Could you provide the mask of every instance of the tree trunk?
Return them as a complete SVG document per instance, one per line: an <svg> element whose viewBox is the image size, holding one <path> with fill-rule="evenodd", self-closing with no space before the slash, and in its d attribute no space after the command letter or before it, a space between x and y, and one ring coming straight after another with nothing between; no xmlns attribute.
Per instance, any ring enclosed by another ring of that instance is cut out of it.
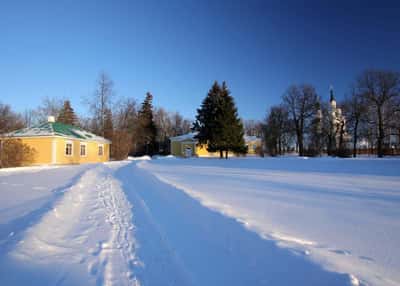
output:
<svg viewBox="0 0 400 286"><path fill-rule="evenodd" d="M223 150L218 151L220 152L220 159L223 159Z"/></svg>
<svg viewBox="0 0 400 286"><path fill-rule="evenodd" d="M281 136L279 136L278 147L279 156L280 155L282 155L282 143Z"/></svg>
<svg viewBox="0 0 400 286"><path fill-rule="evenodd" d="M377 151L378 157L382 158L383 156L383 141L384 137L383 122L381 107L382 106L378 106L378 130Z"/></svg>
<svg viewBox="0 0 400 286"><path fill-rule="evenodd" d="M357 148L358 132L358 121L356 118L353 134L353 157L355 158L357 155Z"/></svg>
<svg viewBox="0 0 400 286"><path fill-rule="evenodd" d="M304 156L304 152L303 139L301 134L298 134L298 142L299 152L299 156Z"/></svg>
<svg viewBox="0 0 400 286"><path fill-rule="evenodd" d="M226 149L225 154L225 159L228 159L228 151Z"/></svg>

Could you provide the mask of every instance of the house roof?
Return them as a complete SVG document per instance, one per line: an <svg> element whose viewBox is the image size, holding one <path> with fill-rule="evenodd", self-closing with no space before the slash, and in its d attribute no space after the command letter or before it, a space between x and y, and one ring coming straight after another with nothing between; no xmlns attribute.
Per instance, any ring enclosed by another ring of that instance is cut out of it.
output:
<svg viewBox="0 0 400 286"><path fill-rule="evenodd" d="M261 141L261 138L257 137L258 136L253 136L245 135L244 138L245 142Z"/></svg>
<svg viewBox="0 0 400 286"><path fill-rule="evenodd" d="M89 141L94 141L104 143L111 143L111 141L104 138L96 135L83 129L76 126L69 125L58 122L47 122L41 124L35 125L31 127L20 129L6 134L6 136L15 137L32 137L55 136L66 137L66 138L82 140Z"/></svg>
<svg viewBox="0 0 400 286"><path fill-rule="evenodd" d="M197 132L192 132L186 134L170 138L170 141L176 142L177 140L178 142L182 141L191 140L196 141L198 140L194 137L199 133ZM245 142L251 142L261 140L262 139L256 136L249 136L245 135L244 138Z"/></svg>
<svg viewBox="0 0 400 286"><path fill-rule="evenodd" d="M174 137L170 137L170 141L177 141L194 140L198 140L194 138L196 137L195 136L199 133L197 132L193 132L185 134L178 136Z"/></svg>

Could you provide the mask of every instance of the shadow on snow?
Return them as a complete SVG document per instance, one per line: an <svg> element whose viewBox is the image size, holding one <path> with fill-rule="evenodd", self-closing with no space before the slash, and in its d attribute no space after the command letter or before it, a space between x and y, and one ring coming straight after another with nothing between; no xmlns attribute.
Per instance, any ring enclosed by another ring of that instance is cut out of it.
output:
<svg viewBox="0 0 400 286"><path fill-rule="evenodd" d="M224 216L203 206L197 201L178 189L162 182L146 171L139 168L133 163L119 169L116 173L116 177L121 181L125 192L133 207L133 216L135 228L135 236L138 244L137 255L144 265L134 270L142 285L350 285L348 275L330 272L309 260L304 256L295 254L286 249L280 248L272 241L262 239L255 233L248 230L235 220Z"/></svg>

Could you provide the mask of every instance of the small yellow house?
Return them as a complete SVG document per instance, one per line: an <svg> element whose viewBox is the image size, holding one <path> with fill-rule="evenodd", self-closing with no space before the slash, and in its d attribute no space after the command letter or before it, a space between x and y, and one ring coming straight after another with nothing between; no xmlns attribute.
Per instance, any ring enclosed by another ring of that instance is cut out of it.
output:
<svg viewBox="0 0 400 286"><path fill-rule="evenodd" d="M104 162L109 160L110 147L111 141L84 130L76 126L68 125L58 122L54 122L54 117L50 116L48 122L27 128L21 129L7 134L7 138L20 139L22 143L26 144L35 150L33 165L50 164L72 164Z"/></svg>
<svg viewBox="0 0 400 286"><path fill-rule="evenodd" d="M194 137L198 134L196 132L186 134L170 138L171 146L171 154L175 156L182 157L190 157L194 156L199 157L218 157L220 156L219 152L207 152L207 145L199 145L198 140ZM248 155L255 155L257 149L261 147L262 144L261 139L255 136L244 136L245 143L248 148ZM234 154L229 151L229 156L234 156Z"/></svg>
<svg viewBox="0 0 400 286"><path fill-rule="evenodd" d="M248 148L247 154L250 155L256 155L262 147L262 139L256 136L251 136L245 135L244 137L245 143Z"/></svg>

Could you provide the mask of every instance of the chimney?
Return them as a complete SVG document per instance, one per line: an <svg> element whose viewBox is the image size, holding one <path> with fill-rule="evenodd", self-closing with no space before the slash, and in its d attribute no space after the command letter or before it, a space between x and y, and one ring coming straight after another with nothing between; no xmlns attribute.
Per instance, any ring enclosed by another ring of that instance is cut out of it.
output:
<svg viewBox="0 0 400 286"><path fill-rule="evenodd" d="M48 116L48 120L46 121L54 123L55 121L55 117L53 116Z"/></svg>

